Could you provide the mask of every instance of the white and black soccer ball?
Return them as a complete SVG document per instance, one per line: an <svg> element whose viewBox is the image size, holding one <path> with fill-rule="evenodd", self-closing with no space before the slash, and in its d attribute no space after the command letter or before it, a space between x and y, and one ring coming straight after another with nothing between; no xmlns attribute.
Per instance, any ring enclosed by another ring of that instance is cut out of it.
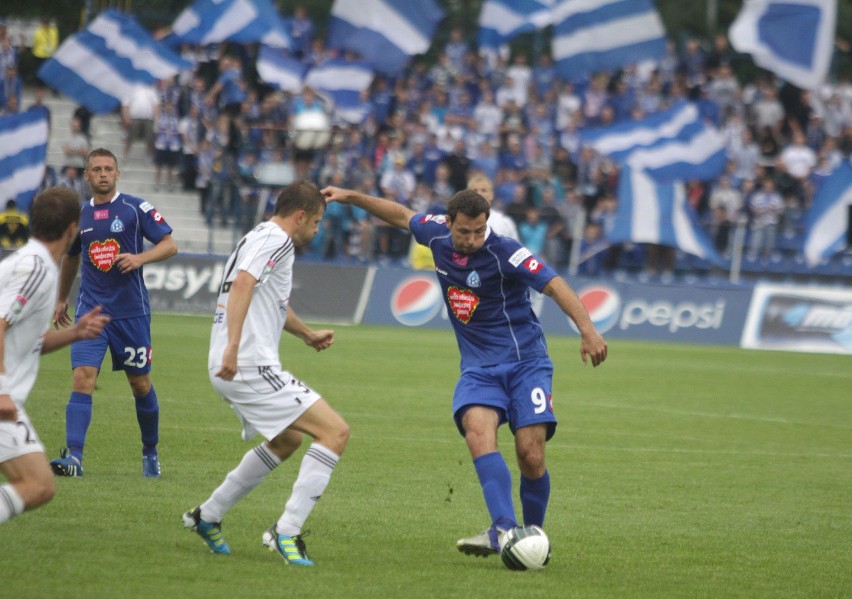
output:
<svg viewBox="0 0 852 599"><path fill-rule="evenodd" d="M501 558L505 566L511 570L542 570L548 564L551 554L550 540L540 526L531 525L516 527L508 531L501 540Z"/></svg>

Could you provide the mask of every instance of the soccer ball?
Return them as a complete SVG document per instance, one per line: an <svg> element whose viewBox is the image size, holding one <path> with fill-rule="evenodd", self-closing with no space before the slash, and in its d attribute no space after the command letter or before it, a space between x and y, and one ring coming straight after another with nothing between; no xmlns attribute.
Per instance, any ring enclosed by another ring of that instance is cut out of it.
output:
<svg viewBox="0 0 852 599"><path fill-rule="evenodd" d="M501 540L501 558L505 566L511 570L542 570L548 564L551 553L550 542L545 532L539 526L531 525L529 526L518 526L508 531Z"/></svg>

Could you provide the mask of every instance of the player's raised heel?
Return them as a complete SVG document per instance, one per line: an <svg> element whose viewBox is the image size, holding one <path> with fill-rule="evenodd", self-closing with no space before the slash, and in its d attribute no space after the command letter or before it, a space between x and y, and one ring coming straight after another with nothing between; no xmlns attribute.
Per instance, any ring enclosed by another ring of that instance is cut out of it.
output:
<svg viewBox="0 0 852 599"><path fill-rule="evenodd" d="M284 559L287 564L302 566L313 566L314 562L307 556L306 547L301 535L289 536L278 534L275 525L263 533L262 540L264 546L277 553Z"/></svg>
<svg viewBox="0 0 852 599"><path fill-rule="evenodd" d="M231 550L222 535L221 528L221 523L213 523L202 520L200 516L200 506L183 514L182 519L184 527L195 531L206 543L212 552L224 555L231 555Z"/></svg>
<svg viewBox="0 0 852 599"><path fill-rule="evenodd" d="M83 471L81 463L76 457L70 455L68 448L63 448L60 452L60 457L51 461L50 465L53 472L56 476L75 477L83 477Z"/></svg>

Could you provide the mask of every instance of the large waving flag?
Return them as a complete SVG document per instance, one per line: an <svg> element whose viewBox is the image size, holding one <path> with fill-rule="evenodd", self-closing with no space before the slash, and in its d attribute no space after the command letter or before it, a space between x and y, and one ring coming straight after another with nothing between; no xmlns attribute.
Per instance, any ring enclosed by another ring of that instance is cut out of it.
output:
<svg viewBox="0 0 852 599"><path fill-rule="evenodd" d="M552 23L553 15L552 10L556 0L484 0L479 18L478 45L482 47L496 48L508 42L519 34L544 28Z"/></svg>
<svg viewBox="0 0 852 599"><path fill-rule="evenodd" d="M300 61L288 55L280 49L261 46L256 65L258 74L263 81L278 89L292 93L299 93L302 88L306 65Z"/></svg>
<svg viewBox="0 0 852 599"><path fill-rule="evenodd" d="M172 25L172 32L168 39L168 43L173 46L183 43L191 43L203 45L228 41L239 43L249 43L260 42L271 47L290 48L290 38L283 21L270 0L196 0L193 4L180 13Z"/></svg>
<svg viewBox="0 0 852 599"><path fill-rule="evenodd" d="M666 110L638 121L623 121L611 126L584 130L580 134L581 143L591 145L599 152L622 164L626 164L637 170L644 170L658 182L663 183L692 179L709 180L721 174L727 162L727 154L723 136L716 128L703 121L696 105L683 100Z"/></svg>
<svg viewBox="0 0 852 599"><path fill-rule="evenodd" d="M829 68L833 49L836 21L836 0L748 0L729 29L729 36L732 46L739 52L751 54L756 64L773 72L782 78L803 89L815 89L824 81Z"/></svg>
<svg viewBox="0 0 852 599"><path fill-rule="evenodd" d="M666 51L666 35L663 23L651 0L561 0L553 10L554 34L552 44L552 52L558 74L571 81L580 81L599 71L613 71L627 65L645 60L662 58Z"/></svg>
<svg viewBox="0 0 852 599"><path fill-rule="evenodd" d="M361 93L371 85L374 77L373 71L367 63L363 61L329 60L309 70L303 83L330 98L336 110L342 111L360 106Z"/></svg>
<svg viewBox="0 0 852 599"><path fill-rule="evenodd" d="M40 185L44 175L48 140L48 123L44 113L26 112L0 117L0 189L3 193L2 200L15 198L21 210L27 210L37 189Z"/></svg>
<svg viewBox="0 0 852 599"><path fill-rule="evenodd" d="M852 164L845 160L821 185L805 218L805 236L803 244L803 252L808 266L816 266L820 261L846 249L846 237L848 228L852 226L850 212L852 205Z"/></svg>
<svg viewBox="0 0 852 599"><path fill-rule="evenodd" d="M378 71L391 75L399 73L412 56L424 53L430 48L437 25L444 18L444 11L432 0L335 0L331 12L331 21L327 42L327 46L355 51Z"/></svg>
<svg viewBox="0 0 852 599"><path fill-rule="evenodd" d="M687 201L684 183L659 184L642 172L624 166L620 173L617 192L618 204L615 224L607 239L613 243L627 242L661 244L675 247L685 252L702 258L718 266L724 266L724 262L701 227L694 211Z"/></svg>
<svg viewBox="0 0 852 599"><path fill-rule="evenodd" d="M131 17L112 10L107 10L99 15L86 29L66 39L50 59L43 64L38 72L39 78L97 114L111 112L119 106L128 90L138 83L153 84L158 80L168 78L183 70L192 68L191 64L154 39Z"/></svg>

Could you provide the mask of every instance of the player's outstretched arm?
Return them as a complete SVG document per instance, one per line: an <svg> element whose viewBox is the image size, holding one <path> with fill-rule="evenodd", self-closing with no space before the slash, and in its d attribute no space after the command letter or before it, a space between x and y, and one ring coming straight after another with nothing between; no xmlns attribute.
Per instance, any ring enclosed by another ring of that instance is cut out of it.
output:
<svg viewBox="0 0 852 599"><path fill-rule="evenodd" d="M329 186L320 191L325 197L327 203L336 202L347 203L361 208L373 215L393 226L408 230L410 218L414 216L415 212L400 204L391 201L350 190Z"/></svg>
<svg viewBox="0 0 852 599"><path fill-rule="evenodd" d="M334 342L334 334L332 330L328 329L313 330L304 323L295 313L290 306L288 308L284 328L285 331L303 340L305 344L313 348L317 351L321 351L329 348Z"/></svg>
<svg viewBox="0 0 852 599"><path fill-rule="evenodd" d="M46 332L43 341L41 352L43 354L51 352L69 345L75 341L93 339L99 336L111 318L107 315L102 314L102 309L99 305L92 310L79 318L74 326L56 331L50 330Z"/></svg>
<svg viewBox="0 0 852 599"><path fill-rule="evenodd" d="M570 317L577 327L581 335L581 344L580 353L585 365L590 357L594 368L607 359L608 351L607 343L595 328L584 305L574 291L563 278L556 276L543 288L543 293L554 300L566 315Z"/></svg>

